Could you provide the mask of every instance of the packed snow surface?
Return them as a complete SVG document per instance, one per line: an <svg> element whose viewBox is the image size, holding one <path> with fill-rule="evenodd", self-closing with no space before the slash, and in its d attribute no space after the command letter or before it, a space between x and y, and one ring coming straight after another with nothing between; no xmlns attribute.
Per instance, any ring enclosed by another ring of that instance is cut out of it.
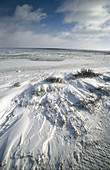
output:
<svg viewBox="0 0 110 170"><path fill-rule="evenodd" d="M31 61L27 60L23 63L23 59L1 59L2 64L0 67L1 72L0 77L0 168L5 170L20 169L40 169L38 170L47 169L74 169L110 169L110 69L109 65L101 67L100 63L98 68L90 64L94 74L91 76L80 76L80 72L82 67L86 62L83 57L83 64L80 63L80 67L73 67L74 64L78 65L77 61L72 62L60 61L62 63L42 61L39 66L40 61ZM71 67L67 68L65 65L70 64L71 62ZM8 63L12 63L10 71L9 68ZM29 70L25 69L29 67ZM36 70L36 66L38 65Z"/></svg>

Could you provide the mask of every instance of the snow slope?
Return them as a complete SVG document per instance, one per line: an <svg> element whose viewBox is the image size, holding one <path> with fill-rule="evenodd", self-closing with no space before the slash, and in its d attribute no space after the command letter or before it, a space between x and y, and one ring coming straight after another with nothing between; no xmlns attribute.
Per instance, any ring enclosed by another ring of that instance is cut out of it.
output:
<svg viewBox="0 0 110 170"><path fill-rule="evenodd" d="M65 169L109 169L110 165L110 73L108 68L98 68L94 70L103 74L98 76L90 78L80 78L73 76L76 74L76 70L70 71L61 70L57 71L53 70L49 71L49 70L29 72L23 72L5 73L0 75L0 168L3 169Z"/></svg>

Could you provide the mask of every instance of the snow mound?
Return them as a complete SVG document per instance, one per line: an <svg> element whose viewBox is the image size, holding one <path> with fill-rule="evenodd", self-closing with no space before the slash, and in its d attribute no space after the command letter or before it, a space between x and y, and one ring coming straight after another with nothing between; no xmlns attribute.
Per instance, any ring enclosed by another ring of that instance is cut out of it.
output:
<svg viewBox="0 0 110 170"><path fill-rule="evenodd" d="M28 86L25 84L17 84L12 87L10 86L5 95L1 99L2 105L0 127L0 166L4 169L13 169L11 168L21 169L25 168L32 169L71 169L79 169L83 167L92 168L94 164L95 170L98 167L109 167L109 158L105 157L103 153L109 154L107 149L103 143L104 139L107 142L109 137L105 135L103 139L106 127L108 129L106 133L109 133L109 124L110 96L110 88L109 75L103 76L99 76L91 78L74 78L73 73L69 73L55 74L55 73L42 80L32 83L29 82ZM100 158L96 155L101 154ZM100 160L105 160L105 163L104 163ZM4 103L6 99L8 103Z"/></svg>

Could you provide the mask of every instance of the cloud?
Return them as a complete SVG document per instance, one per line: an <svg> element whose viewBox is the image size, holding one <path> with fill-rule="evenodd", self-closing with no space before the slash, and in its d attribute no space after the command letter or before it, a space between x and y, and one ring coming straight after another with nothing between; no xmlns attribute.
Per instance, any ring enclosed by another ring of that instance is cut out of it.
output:
<svg viewBox="0 0 110 170"><path fill-rule="evenodd" d="M25 4L21 6L17 6L12 16L5 16L0 19L0 47L31 47L35 48L40 47L56 47L63 48L96 49L109 49L110 39L109 41L110 33L110 21L109 17L110 7L106 0L104 2L101 0L96 2L95 0L90 1L86 0L79 0L81 1L76 0L72 1L73 0L65 0L63 4L58 8L57 12L63 12L65 17L64 18L64 22L67 24L63 24L58 21L62 29L58 30L48 31L48 27L51 27L48 22L46 23L47 14L40 8L35 10L32 6ZM70 28L66 27L69 23L73 23L73 26ZM102 17L99 17L99 13L100 15ZM66 31L59 31L64 30Z"/></svg>
<svg viewBox="0 0 110 170"><path fill-rule="evenodd" d="M2 39L2 41L0 41L0 46L3 47L30 47L34 48L49 47L55 48L60 47L67 47L68 42L65 39L60 37L60 36L52 34L46 33L36 33L30 30L24 30L26 31L20 30L13 33L4 33L0 34L0 39Z"/></svg>
<svg viewBox="0 0 110 170"><path fill-rule="evenodd" d="M108 43L110 40L107 38L110 37L110 1L106 0L82 0L64 0L60 7L56 11L64 14L64 18L63 22L64 24L68 24L73 23L73 26L69 32L67 30L64 32L62 34L63 37L67 37L74 40L74 41L79 42L79 43L83 48L83 46L93 48L97 47L104 48L107 40ZM108 45L105 46L109 49ZM83 43L83 45L80 44Z"/></svg>
<svg viewBox="0 0 110 170"><path fill-rule="evenodd" d="M6 34L9 33L13 33L18 31L21 30L23 31L31 29L32 30L36 30L34 29L38 30L38 28L44 27L45 23L41 23L42 20L46 19L47 15L43 10L42 8L38 8L37 10L34 10L32 6L30 5L25 4L21 6L17 6L14 12L11 16L6 16L6 15L2 17L0 17L0 32L5 32Z"/></svg>
<svg viewBox="0 0 110 170"><path fill-rule="evenodd" d="M17 6L14 12L11 16L5 16L7 15L0 17L0 23L4 23L6 24L13 23L11 24L15 23L16 25L16 23L25 25L26 23L31 24L32 22L40 24L39 23L44 19L46 19L47 15L45 12L44 13L42 8L38 8L37 10L33 10L35 9L30 5L25 4L21 6ZM3 8L2 11L4 10Z"/></svg>
<svg viewBox="0 0 110 170"><path fill-rule="evenodd" d="M31 5L29 5L25 4L21 6L17 6L14 12L11 16L8 16L0 17L0 47L38 47L36 46L42 47L42 45L47 44L47 40L49 43L51 39L52 42L56 42L55 38L50 36L51 35L41 33L41 28L45 27L45 23L41 22L42 20L46 19L47 15L44 11L43 13L43 9L39 8L35 10L34 9Z"/></svg>
<svg viewBox="0 0 110 170"><path fill-rule="evenodd" d="M101 41L94 36L94 38L91 34L91 39L87 36L84 34L75 35L75 33L66 32L50 33L40 33L34 32L30 30L17 30L16 32L12 33L6 32L8 33L0 32L0 39L3 41L0 41L0 47L17 47L37 48L62 48L81 49L93 49L97 50L101 49L102 50L109 49L109 46L110 42L109 37L103 39L105 40ZM106 43L106 47L105 45Z"/></svg>
<svg viewBox="0 0 110 170"><path fill-rule="evenodd" d="M34 11L32 6L30 5L25 4L22 6L17 6L15 12L14 18L15 20L30 21L40 22L41 20L46 18L47 14L46 16L46 13L42 12L42 9L40 8Z"/></svg>
<svg viewBox="0 0 110 170"><path fill-rule="evenodd" d="M65 15L64 19L64 23L76 23L77 25L81 25L85 26L86 29L97 30L102 29L102 27L107 25L108 22L110 22L110 2L107 0L90 0L92 1L84 0L65 0L62 5L58 8L57 12L63 12Z"/></svg>

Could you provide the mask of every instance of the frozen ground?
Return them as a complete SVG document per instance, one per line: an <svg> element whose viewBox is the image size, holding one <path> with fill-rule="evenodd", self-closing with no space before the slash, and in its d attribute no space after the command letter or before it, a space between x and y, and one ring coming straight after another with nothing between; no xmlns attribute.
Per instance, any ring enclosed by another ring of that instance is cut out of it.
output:
<svg viewBox="0 0 110 170"><path fill-rule="evenodd" d="M40 169L38 170L47 169L71 169L75 170L80 169L110 169L110 70L109 66L104 65L104 67L97 67L91 65L93 71L101 74L95 74L98 76L88 77L81 77L75 76L81 69L85 63L83 59L83 64L78 67L77 61L75 69L74 68L75 63L70 63L71 67L68 70L65 64L69 64L69 61L64 64L62 63L50 62L50 66L46 61L40 64L38 60L34 66L34 61L21 62L24 61L19 59L19 63L14 60L3 60L0 69L1 72L0 77L0 168L5 170L20 169ZM8 63L11 63L9 68ZM42 68L39 71L38 67ZM59 66L62 65L62 68Z"/></svg>

